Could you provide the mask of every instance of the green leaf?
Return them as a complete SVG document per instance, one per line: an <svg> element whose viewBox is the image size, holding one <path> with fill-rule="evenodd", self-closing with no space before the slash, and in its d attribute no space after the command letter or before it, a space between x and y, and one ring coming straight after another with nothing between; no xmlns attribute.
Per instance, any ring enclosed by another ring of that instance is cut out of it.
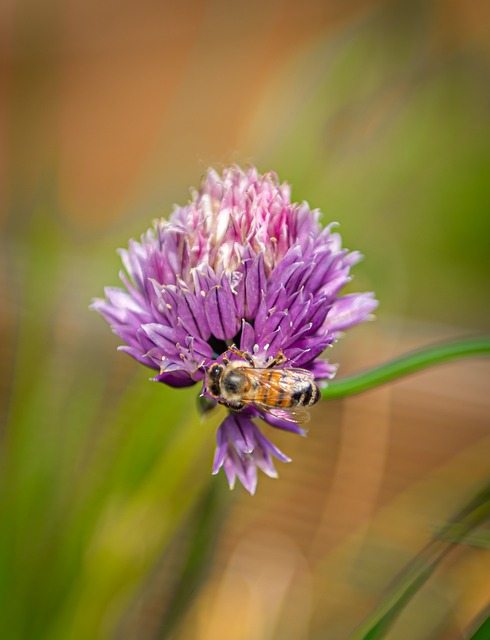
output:
<svg viewBox="0 0 490 640"><path fill-rule="evenodd" d="M475 529L490 519L490 484L485 486L472 497L459 513L455 516L402 573L380 604L357 630L350 640L380 640L384 638L399 615L409 603L412 598L424 585L447 555L455 549L459 543L465 542L466 537ZM448 530L453 532L453 539L448 542L447 535Z"/></svg>
<svg viewBox="0 0 490 640"><path fill-rule="evenodd" d="M483 622L478 623L478 627L470 637L470 635L466 636L469 640L488 640L490 637L490 614L487 610L487 612L483 617Z"/></svg>

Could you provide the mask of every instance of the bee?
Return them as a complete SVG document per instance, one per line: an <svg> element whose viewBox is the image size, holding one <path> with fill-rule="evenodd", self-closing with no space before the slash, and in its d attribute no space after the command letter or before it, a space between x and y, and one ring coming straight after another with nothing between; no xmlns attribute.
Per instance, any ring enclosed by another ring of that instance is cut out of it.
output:
<svg viewBox="0 0 490 640"><path fill-rule="evenodd" d="M295 423L304 423L311 419L307 410L320 399L320 391L314 380L314 376L310 371L299 368L276 368L288 360L281 351L264 367L259 367L250 353L238 350L235 346L230 346L228 351L242 358L242 361L236 360L231 361L224 355L222 364L216 362L206 369L207 390L214 399L232 410L239 411L247 406L255 407L276 417Z"/></svg>

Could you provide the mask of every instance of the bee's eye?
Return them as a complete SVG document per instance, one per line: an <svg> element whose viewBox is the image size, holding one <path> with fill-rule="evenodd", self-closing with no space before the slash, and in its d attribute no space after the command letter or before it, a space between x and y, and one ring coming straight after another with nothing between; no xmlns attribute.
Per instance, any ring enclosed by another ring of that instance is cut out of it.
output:
<svg viewBox="0 0 490 640"><path fill-rule="evenodd" d="M210 375L213 380L218 380L222 373L223 369L222 365L216 364L211 367L210 371Z"/></svg>

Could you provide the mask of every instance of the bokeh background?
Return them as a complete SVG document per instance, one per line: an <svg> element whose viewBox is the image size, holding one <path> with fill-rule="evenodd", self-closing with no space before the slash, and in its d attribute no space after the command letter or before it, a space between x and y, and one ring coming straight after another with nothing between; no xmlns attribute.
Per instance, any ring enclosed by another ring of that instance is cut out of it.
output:
<svg viewBox="0 0 490 640"><path fill-rule="evenodd" d="M118 281L119 260L114 250L145 231L155 217L169 215L174 202L185 203L208 166L254 163L262 172L272 169L293 186L293 198L322 209L325 221L338 220L346 247L361 250L367 258L356 269L352 289L375 290L380 301L378 320L350 332L329 354L343 375L383 361L414 347L447 338L482 334L489 329L490 147L490 11L487 2L444 1L316 0L231 3L220 0L192 0L188 2L45 0L41 3L8 0L0 6L0 206L1 210L0 355L2 420L0 474L0 605L2 636L11 640L157 639L298 640L359 638L368 615L391 601L412 562L432 562L434 536L490 479L489 362L478 358L439 367L361 396L321 404L314 409L308 439L274 433L275 442L295 461L281 467L278 481L262 477L255 497L210 474L218 414L201 423L195 407L196 389L177 391L147 381L149 372L116 349L118 342L101 319L88 309L91 298ZM463 545L447 544L433 573L404 604L386 638L456 640L469 637L490 606L488 535L480 531Z"/></svg>

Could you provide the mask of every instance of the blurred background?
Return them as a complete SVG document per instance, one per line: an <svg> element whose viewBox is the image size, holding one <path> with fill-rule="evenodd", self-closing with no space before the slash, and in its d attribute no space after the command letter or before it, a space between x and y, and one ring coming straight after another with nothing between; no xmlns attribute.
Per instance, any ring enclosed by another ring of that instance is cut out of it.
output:
<svg viewBox="0 0 490 640"><path fill-rule="evenodd" d="M262 171L273 169L293 187L293 198L323 210L325 223L337 219L346 246L367 256L356 269L352 290L375 290L380 301L377 321L352 330L329 354L343 376L432 341L481 334L489 330L490 146L490 8L486 2L319 0L231 3L215 0L182 2L46 0L42 3L8 0L0 6L0 230L0 356L2 421L0 463L0 628L8 640L159 639L293 640L367 638L372 612L390 608L403 584L410 586L388 629L369 638L460 640L471 636L490 608L488 532L479 529L461 545L433 537L490 483L489 362L479 358L441 366L372 392L315 406L308 438L267 433L294 462L280 467L278 480L261 477L255 498L239 488L230 493L223 476L210 477L218 413L201 423L195 408L196 389L176 391L147 381L150 373L117 349L118 340L88 305L108 285L117 285L120 262L115 250L145 231L155 217L169 215L174 202L184 204L208 167L253 163ZM432 567L419 582L409 577L416 567Z"/></svg>

